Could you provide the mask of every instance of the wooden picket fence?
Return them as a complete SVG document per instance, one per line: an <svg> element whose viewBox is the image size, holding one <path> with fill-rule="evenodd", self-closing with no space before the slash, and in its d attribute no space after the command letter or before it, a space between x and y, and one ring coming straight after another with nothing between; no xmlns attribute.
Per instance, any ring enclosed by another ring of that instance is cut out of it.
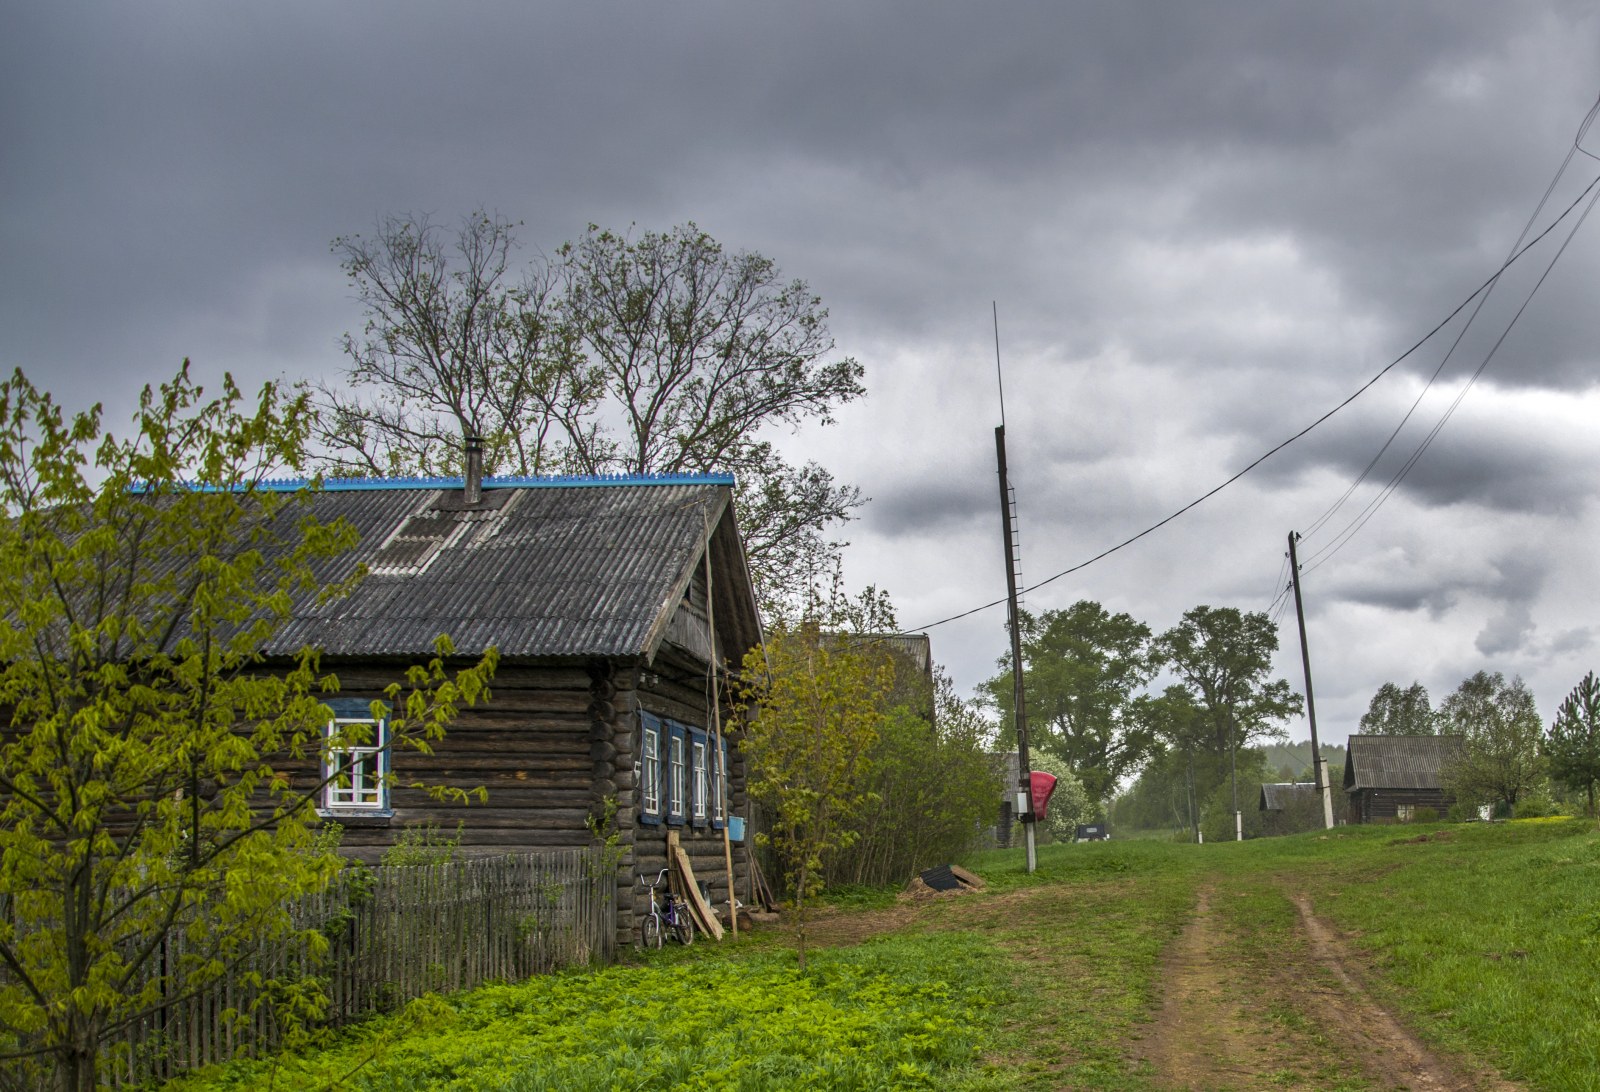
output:
<svg viewBox="0 0 1600 1092"><path fill-rule="evenodd" d="M282 1043L276 997L247 986L252 971L277 982L320 978L327 995L326 1024L336 1027L368 1014L392 1011L427 992L448 993L495 981L516 981L561 967L608 961L615 955L614 877L597 848L462 860L441 864L347 869L329 890L298 903L291 912L298 929L317 928L328 941L326 958L314 961L305 950L278 943L254 953L233 973L198 996L181 996L182 985L172 986L171 999L103 1044L103 1078L120 1087L171 1078L184 1070L237 1057L269 1053ZM182 936L168 936L153 973L182 959Z"/></svg>

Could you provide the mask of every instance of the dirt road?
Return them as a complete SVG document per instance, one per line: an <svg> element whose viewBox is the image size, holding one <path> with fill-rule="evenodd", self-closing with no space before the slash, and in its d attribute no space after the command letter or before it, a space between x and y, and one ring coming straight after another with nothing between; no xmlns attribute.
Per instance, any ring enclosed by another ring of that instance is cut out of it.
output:
<svg viewBox="0 0 1600 1092"><path fill-rule="evenodd" d="M1284 892L1295 909L1294 927L1262 948L1246 914L1231 912L1226 902L1236 895L1211 885L1201 886L1191 919L1164 959L1162 1001L1144 1050L1159 1088L1213 1090L1278 1089L1404 1089L1426 1092L1515 1089L1495 1076L1472 1071L1456 1060L1439 1056L1384 1008L1364 986L1358 959L1334 929L1315 914L1310 900L1300 892Z"/></svg>

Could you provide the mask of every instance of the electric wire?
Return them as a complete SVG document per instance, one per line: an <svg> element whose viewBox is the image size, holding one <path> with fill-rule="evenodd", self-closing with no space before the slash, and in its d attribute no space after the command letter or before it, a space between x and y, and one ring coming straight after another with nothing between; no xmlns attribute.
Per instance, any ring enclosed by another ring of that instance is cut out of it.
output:
<svg viewBox="0 0 1600 1092"><path fill-rule="evenodd" d="M1600 180L1598 176L1574 202L1533 239L1504 263L1443 319L1411 346L1387 364L1346 398L1303 428L1271 448L1224 481L1154 524L1089 558L1019 591L1019 596L1036 590L1094 564L1142 539L1189 512L1235 483L1274 455L1301 439L1351 404L1392 370L1414 354L1459 315L1507 269L1534 248L1569 215L1583 197L1593 191ZM922 625L902 630L901 634L919 633L963 619L1005 603L1008 599L1001 597Z"/></svg>
<svg viewBox="0 0 1600 1092"><path fill-rule="evenodd" d="M1600 197L1598 190L1593 196L1548 265L1488 352L1479 366L1438 421L1399 470L1374 500L1329 545L1325 546L1302 565L1302 572L1310 572L1330 559L1360 531L1397 489L1459 407L1468 393L1485 371L1536 294L1547 278Z"/></svg>
<svg viewBox="0 0 1600 1092"><path fill-rule="evenodd" d="M1500 276L1498 272L1490 283L1489 289L1478 298L1478 302L1419 394L1377 452L1343 494L1306 529L1302 537L1311 539L1369 476L1404 428L1438 379L1497 286ZM1579 125L1565 156L1515 241L1508 250L1508 262L1517 251L1542 212L1577 152L1597 158L1580 146L1600 109L1600 96Z"/></svg>

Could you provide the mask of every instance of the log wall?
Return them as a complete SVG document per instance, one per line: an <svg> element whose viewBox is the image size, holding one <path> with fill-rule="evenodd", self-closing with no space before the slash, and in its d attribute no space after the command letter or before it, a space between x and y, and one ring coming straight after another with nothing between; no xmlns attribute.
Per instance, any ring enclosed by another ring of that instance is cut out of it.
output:
<svg viewBox="0 0 1600 1092"><path fill-rule="evenodd" d="M704 662L668 644L651 664L598 659L542 664L501 664L491 684L491 700L474 708L464 708L430 755L402 749L393 755L392 816L336 817L345 829L342 845L347 853L375 863L407 828L434 826L449 836L462 824L457 855L462 858L587 846L594 840L585 821L604 816L607 800L615 800L617 943L632 944L639 940L639 919L648 912L648 897L640 876L651 881L666 863L666 830L677 830L699 882L715 904L726 907L728 886L721 828L639 824L640 709L699 728L709 725ZM397 672L370 665L337 665L342 697L376 697ZM729 815L748 815L742 757L732 736L728 739ZM405 783L416 781L466 790L486 789L488 800L465 805L437 800ZM748 847L734 844L735 888L747 902Z"/></svg>

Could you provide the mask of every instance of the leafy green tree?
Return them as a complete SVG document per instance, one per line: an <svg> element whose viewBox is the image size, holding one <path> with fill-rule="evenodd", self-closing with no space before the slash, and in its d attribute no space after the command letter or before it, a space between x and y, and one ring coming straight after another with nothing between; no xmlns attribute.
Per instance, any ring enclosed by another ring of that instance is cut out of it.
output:
<svg viewBox="0 0 1600 1092"><path fill-rule="evenodd" d="M728 471L737 474L742 530L753 577L768 604L802 604L807 573L825 570L839 548L824 538L824 529L847 518L862 498L814 462L792 466L764 436L772 426L831 422L834 409L863 395L861 364L848 357L834 360L825 307L801 280L783 281L773 260L751 253L731 254L693 224L631 238L591 226L581 238L515 274L516 225L478 211L467 218L453 241L427 219L386 218L372 237L342 236L333 245L368 314L363 337L346 337L349 391L323 387L318 438L334 453L329 468L360 473L441 473L458 468L465 435L484 437L486 472L666 473Z"/></svg>
<svg viewBox="0 0 1600 1092"><path fill-rule="evenodd" d="M142 395L131 439L103 434L99 408L71 417L18 372L0 384L0 574L0 706L6 718L0 749L0 1050L53 1064L55 1087L74 1092L97 1087L102 1040L170 998L204 990L265 943L321 945L315 932L295 932L287 907L295 897L324 887L340 866L333 843L318 834L314 806L329 714L321 699L338 685L307 648L284 670L266 670L256 650L282 626L296 597L341 595L317 574L354 539L348 526L319 524L303 509L304 495L256 491L264 477L300 468L310 420L307 402L268 384L252 405L228 378L219 397L206 400L185 365L172 381ZM449 677L444 668L442 659L415 668L386 692L394 747L425 748L442 733L457 704L482 698L494 658ZM279 983L279 1000L314 1011L321 994L314 983ZM161 940L176 933L185 943L167 953Z"/></svg>
<svg viewBox="0 0 1600 1092"><path fill-rule="evenodd" d="M1170 669L1191 692L1205 727L1211 752L1223 756L1233 747L1243 747L1256 740L1286 738L1282 722L1302 711L1302 701L1285 679L1268 680L1272 658L1278 647L1277 630L1265 613L1201 606L1186 611L1179 624L1156 639L1154 653L1159 663Z"/></svg>
<svg viewBox="0 0 1600 1092"><path fill-rule="evenodd" d="M1001 780L988 752L992 726L974 705L958 696L947 674L936 667L932 686L902 658L893 658L896 680L893 689L878 698L886 715L877 738L857 768L858 785L875 801L856 820L857 840L837 853L827 869L827 881L877 885L900 883L925 868L955 859L973 847L993 818L1002 791ZM872 646L857 646L866 653Z"/></svg>
<svg viewBox="0 0 1600 1092"><path fill-rule="evenodd" d="M1134 701L1132 715L1155 744L1151 759L1135 784L1129 802L1131 825L1161 826L1172 817L1192 834L1199 829L1200 802L1215 784L1220 768L1213 763L1197 765L1195 756L1209 754L1211 739L1208 721L1189 687L1171 684L1159 695L1142 695Z"/></svg>
<svg viewBox="0 0 1600 1092"><path fill-rule="evenodd" d="M1058 779L1049 802L1043 826L1055 841L1070 842L1075 838L1077 825L1093 823L1103 814L1103 802L1093 798L1071 768L1055 754L1041 751L1032 756L1034 768L1053 775Z"/></svg>
<svg viewBox="0 0 1600 1092"><path fill-rule="evenodd" d="M1150 630L1126 613L1111 614L1099 603L1081 600L1065 610L1021 614L1024 684L1032 748L1057 755L1081 780L1091 798L1103 804L1124 776L1137 768L1149 750L1150 737L1130 714L1133 692L1150 680L1155 670L1149 658ZM1002 724L1012 725L1013 687L1009 655L998 662L1004 670L985 684L989 697L1002 712Z"/></svg>
<svg viewBox="0 0 1600 1092"><path fill-rule="evenodd" d="M1278 647L1277 630L1265 613L1199 606L1186 612L1177 626L1161 635L1155 642L1154 657L1177 676L1190 691L1206 735L1207 747L1220 769L1226 763L1240 811L1244 811L1245 797L1238 794L1237 753L1254 741L1286 738L1282 722L1301 711L1302 701L1285 679L1270 680L1271 660Z"/></svg>
<svg viewBox="0 0 1600 1092"><path fill-rule="evenodd" d="M1495 801L1513 809L1520 797L1543 784L1546 767L1539 751L1544 729L1533 696L1519 676L1508 683L1500 672L1479 671L1465 680L1440 706L1440 720L1465 739L1461 756L1444 770L1445 781L1460 802Z"/></svg>
<svg viewBox="0 0 1600 1092"><path fill-rule="evenodd" d="M1587 815L1592 818L1596 815L1596 785L1600 780L1600 685L1590 671L1563 701L1543 742L1543 753L1548 762L1551 775L1572 790L1585 792L1587 796Z"/></svg>
<svg viewBox="0 0 1600 1092"><path fill-rule="evenodd" d="M1403 691L1394 682L1384 682L1373 696L1367 712L1360 717L1359 726L1362 733L1377 735L1432 735L1437 733L1437 721L1426 688L1417 681Z"/></svg>
<svg viewBox="0 0 1600 1092"><path fill-rule="evenodd" d="M738 707L747 718L741 745L750 766L748 793L765 806L766 827L757 840L773 849L792 899L801 971L805 966L807 901L821 891L829 859L859 838L857 823L864 808L875 802L861 769L882 734L887 716L877 702L880 694L894 687L893 667L886 656L864 652L859 642L829 629L815 616L797 624L773 626L764 644L749 652L744 661Z"/></svg>

